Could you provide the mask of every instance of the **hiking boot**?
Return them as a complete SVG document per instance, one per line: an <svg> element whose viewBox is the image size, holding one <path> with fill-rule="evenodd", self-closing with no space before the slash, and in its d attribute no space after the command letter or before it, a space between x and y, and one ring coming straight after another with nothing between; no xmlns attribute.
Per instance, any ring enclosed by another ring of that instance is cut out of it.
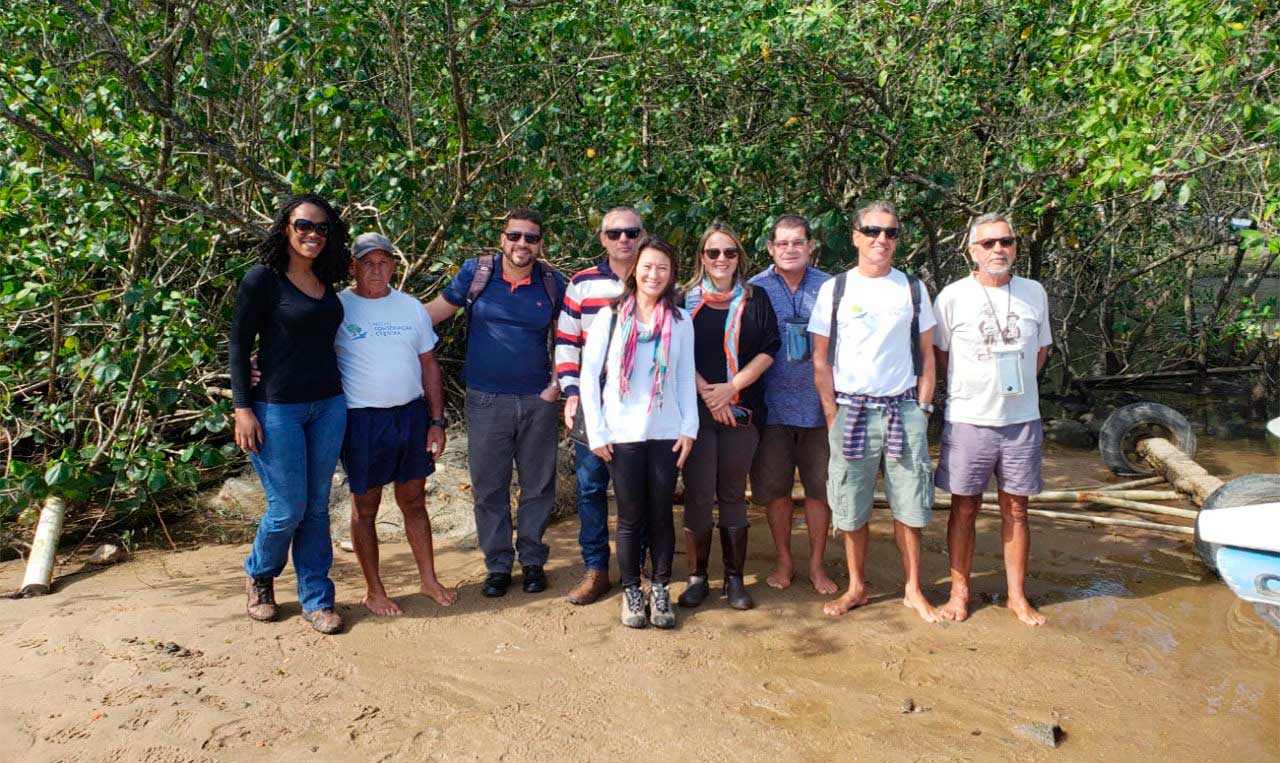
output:
<svg viewBox="0 0 1280 763"><path fill-rule="evenodd" d="M588 568L580 582L569 592L568 599L571 604L578 605L587 605L593 603L610 590L611 586L607 570Z"/></svg>
<svg viewBox="0 0 1280 763"><path fill-rule="evenodd" d="M247 601L246 611L249 617L257 621L265 622L274 621L278 615L278 609L274 597L274 579L270 577L254 578L249 576L246 581Z"/></svg>
<svg viewBox="0 0 1280 763"><path fill-rule="evenodd" d="M631 628L644 628L648 621L645 604L645 597L638 584L625 587L623 594L621 617L622 624Z"/></svg>
<svg viewBox="0 0 1280 763"><path fill-rule="evenodd" d="M669 589L666 584L654 582L652 586L649 599L650 607L650 622L656 627L662 629L670 629L675 627L676 619L672 608Z"/></svg>
<svg viewBox="0 0 1280 763"><path fill-rule="evenodd" d="M707 566L712 540L712 533L711 529L696 532L686 529L687 558L690 564L690 575L687 586L678 599L679 606L698 607L709 594Z"/></svg>
<svg viewBox="0 0 1280 763"><path fill-rule="evenodd" d="M336 634L343 628L343 620L333 607L329 607L304 613L303 617L317 631L326 635Z"/></svg>
<svg viewBox="0 0 1280 763"><path fill-rule="evenodd" d="M724 590L730 606L735 609L746 610L754 608L755 604L744 583L743 574L747 550L747 527L740 528L721 528L722 551L724 558L725 577Z"/></svg>

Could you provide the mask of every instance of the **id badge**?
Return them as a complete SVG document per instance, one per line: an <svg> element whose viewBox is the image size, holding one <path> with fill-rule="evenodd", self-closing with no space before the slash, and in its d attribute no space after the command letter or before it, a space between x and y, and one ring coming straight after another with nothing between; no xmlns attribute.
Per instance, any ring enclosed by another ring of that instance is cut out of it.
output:
<svg viewBox="0 0 1280 763"><path fill-rule="evenodd" d="M997 369L997 374L1000 393L1003 396L1015 396L1023 394L1024 389L1022 374L1022 351L1012 350L1014 351L998 351L994 353Z"/></svg>
<svg viewBox="0 0 1280 763"><path fill-rule="evenodd" d="M793 318L784 321L784 340L787 360L793 362L801 362L808 361L811 356L811 339L808 329L808 321L804 319Z"/></svg>

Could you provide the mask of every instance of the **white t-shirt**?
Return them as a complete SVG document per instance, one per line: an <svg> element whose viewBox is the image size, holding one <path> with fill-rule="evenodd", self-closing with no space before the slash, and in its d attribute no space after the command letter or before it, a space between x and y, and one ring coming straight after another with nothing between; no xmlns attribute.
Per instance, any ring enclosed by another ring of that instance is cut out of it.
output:
<svg viewBox="0 0 1280 763"><path fill-rule="evenodd" d="M431 319L420 301L393 288L385 297L374 299L360 297L349 288L337 294L346 312L335 339L336 354L348 408L388 408L406 404L423 396L422 375L419 355L432 351L437 342Z"/></svg>
<svg viewBox="0 0 1280 763"><path fill-rule="evenodd" d="M625 400L620 397L619 381L624 341L621 334L622 322L617 320L611 343L607 337L612 311L607 307L601 309L593 325L600 328L588 333L582 356L580 384L580 398L589 445L592 449L609 444L675 439L682 435L696 438L699 424L695 378L693 324L687 311L677 308L680 320L673 322L668 371L664 386L662 403L650 409L653 366L653 342L638 344L629 383L629 394ZM607 368L605 390L600 390L599 377L602 366Z"/></svg>
<svg viewBox="0 0 1280 763"><path fill-rule="evenodd" d="M917 382L912 360L910 330L913 308L906 275L894 268L885 277L869 278L859 273L855 268L847 272L845 289L838 311L838 329L833 373L836 393L849 395L894 396L914 388ZM831 278L820 287L808 326L811 333L829 337L832 302L836 278ZM922 334L935 326L936 321L926 288L920 283L919 330Z"/></svg>
<svg viewBox="0 0 1280 763"><path fill-rule="evenodd" d="M1006 287L983 287L972 275L945 287L937 299L938 326L934 334L934 343L939 349L949 352L947 387L949 395L945 414L947 421L986 426L1002 426L1038 420L1040 416L1036 362L1038 350L1052 343L1046 291L1038 282L1014 276ZM1023 390L1021 395L1002 396L999 389L996 353L1002 351L1019 351ZM1005 343L1001 336L1002 330L1009 341Z"/></svg>

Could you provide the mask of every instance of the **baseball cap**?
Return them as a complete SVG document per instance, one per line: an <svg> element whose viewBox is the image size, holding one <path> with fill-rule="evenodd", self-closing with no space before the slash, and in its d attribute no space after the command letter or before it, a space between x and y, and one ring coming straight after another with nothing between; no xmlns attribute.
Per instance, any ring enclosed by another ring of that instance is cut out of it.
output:
<svg viewBox="0 0 1280 763"><path fill-rule="evenodd" d="M384 235L377 233L370 232L361 234L355 238L352 247L352 258L359 259L372 251L381 250L390 255L394 255L394 248L391 241Z"/></svg>

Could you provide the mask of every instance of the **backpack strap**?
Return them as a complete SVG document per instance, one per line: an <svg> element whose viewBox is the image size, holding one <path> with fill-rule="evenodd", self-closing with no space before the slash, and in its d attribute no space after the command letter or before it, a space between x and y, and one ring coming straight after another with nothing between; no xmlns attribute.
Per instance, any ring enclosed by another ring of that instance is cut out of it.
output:
<svg viewBox="0 0 1280 763"><path fill-rule="evenodd" d="M848 271L839 273L834 279L834 290L830 318L830 326L827 353L827 362L834 369L838 328L838 309L845 290Z"/></svg>
<svg viewBox="0 0 1280 763"><path fill-rule="evenodd" d="M919 318L921 299L920 295L921 283L917 275L906 274L912 303L912 316L910 328L911 353L914 373L918 378L922 374L923 360L919 344L920 331L919 326Z"/></svg>
<svg viewBox="0 0 1280 763"><path fill-rule="evenodd" d="M561 309L563 296L560 291L556 276L558 271L553 267L539 260L536 265L541 271L544 289L551 300L553 309L551 323L553 336Z"/></svg>
<svg viewBox="0 0 1280 763"><path fill-rule="evenodd" d="M487 286L493 274L495 268L496 254L486 254L477 258L477 268L467 293L464 307L469 318L473 304Z"/></svg>

